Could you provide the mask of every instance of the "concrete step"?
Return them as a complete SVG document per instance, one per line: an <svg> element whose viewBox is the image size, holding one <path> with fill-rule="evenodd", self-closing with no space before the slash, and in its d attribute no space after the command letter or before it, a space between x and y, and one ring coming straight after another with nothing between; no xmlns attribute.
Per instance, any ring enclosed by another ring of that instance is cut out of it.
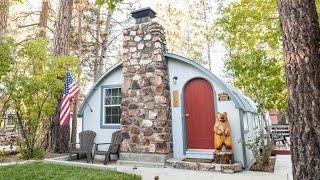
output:
<svg viewBox="0 0 320 180"><path fill-rule="evenodd" d="M132 166L141 167L159 168L161 168L165 167L165 163L160 163L150 162L134 161L119 160L118 159L117 164L122 165Z"/></svg>
<svg viewBox="0 0 320 180"><path fill-rule="evenodd" d="M194 149L188 149L186 152L186 157L189 158L199 158L208 159L212 159L213 157L214 150L210 150Z"/></svg>
<svg viewBox="0 0 320 180"><path fill-rule="evenodd" d="M173 155L171 154L159 154L145 153L147 154L139 153L129 153L121 152L119 158L120 160L129 161L133 161L148 162L153 163L166 162L164 161L173 157Z"/></svg>

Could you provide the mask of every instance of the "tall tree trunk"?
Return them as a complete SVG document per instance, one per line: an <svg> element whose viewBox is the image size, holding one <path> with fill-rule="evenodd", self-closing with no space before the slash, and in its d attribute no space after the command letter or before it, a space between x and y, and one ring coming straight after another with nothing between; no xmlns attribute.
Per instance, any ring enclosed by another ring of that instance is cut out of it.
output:
<svg viewBox="0 0 320 180"><path fill-rule="evenodd" d="M46 39L46 32L48 19L49 13L49 0L43 0L42 2L42 6L40 14L39 23L38 25L40 30L39 31L36 37L38 38L42 38ZM48 133L48 127L50 122L46 121L42 121L41 126L42 131L41 132L40 143L42 147L47 148L46 139L46 137ZM43 68L42 63L38 63L34 65L34 70L35 74L43 71Z"/></svg>
<svg viewBox="0 0 320 180"><path fill-rule="evenodd" d="M202 7L204 17L205 27L205 36L207 48L208 65L208 67L210 71L212 70L211 53L211 44L210 39L211 33L210 35L208 24L209 24L207 14L207 4L206 0L202 0L204 1L201 1L202 5L203 9Z"/></svg>
<svg viewBox="0 0 320 180"><path fill-rule="evenodd" d="M39 28L40 30L37 36L38 37L44 38L45 40L46 36L46 32L48 19L49 13L49 0L43 0L42 3L42 7L40 15L39 24Z"/></svg>
<svg viewBox="0 0 320 180"><path fill-rule="evenodd" d="M78 103L79 95L76 95L74 99L73 107L72 124L71 141L71 143L76 143L77 131L77 117ZM81 4L79 6L78 26L78 59L81 63L81 47L82 43L81 39L82 35L82 16L83 10ZM78 77L78 81L80 79L79 75Z"/></svg>
<svg viewBox="0 0 320 180"><path fill-rule="evenodd" d="M288 98L288 115L290 128L291 150L292 156L291 156L293 171L293 179L298 180L304 180L319 179L320 175L320 86L320 62L319 41L320 33L318 19L315 2L314 0L278 0L278 8L283 36L284 56L286 66L286 70Z"/></svg>
<svg viewBox="0 0 320 180"><path fill-rule="evenodd" d="M59 10L56 24L55 28L54 41L54 54L55 56L64 55L69 55L70 48L71 32L72 9L73 7L73 0L60 0L59 3Z"/></svg>
<svg viewBox="0 0 320 180"><path fill-rule="evenodd" d="M211 54L211 47L209 42L207 40L207 49L208 63L208 67L211 72L212 69Z"/></svg>
<svg viewBox="0 0 320 180"><path fill-rule="evenodd" d="M99 53L101 50L100 38L101 30L101 22L102 22L100 18L100 11L101 7L99 6L96 11L97 20L96 21L96 40L95 55L94 66L93 70L94 76L94 83L97 80L100 74L99 73L99 66L100 58Z"/></svg>
<svg viewBox="0 0 320 180"><path fill-rule="evenodd" d="M0 36L4 34L7 26L7 22L9 7L9 0L0 0Z"/></svg>
<svg viewBox="0 0 320 180"><path fill-rule="evenodd" d="M73 0L59 0L59 9L56 26L55 25L54 44L54 56L65 55L69 55L70 47L71 26L72 12L73 4ZM59 104L56 108L55 112L51 119L51 124L49 136L49 143L48 150L52 152L57 152L61 153L68 152L68 145L70 137L70 126L68 122L65 126L60 126L59 120L61 105L61 99L59 99ZM58 78L64 79L62 76ZM62 96L62 89L61 94Z"/></svg>
<svg viewBox="0 0 320 180"><path fill-rule="evenodd" d="M113 11L111 10L109 11L108 11L104 34L102 36L102 45L100 58L99 63L99 68L98 73L99 71L99 77L105 70L105 62L104 62L106 54L108 47L109 36L111 27L111 23Z"/></svg>
<svg viewBox="0 0 320 180"><path fill-rule="evenodd" d="M98 9L97 18L97 28L96 37L97 35L96 42L96 48L94 66L94 80L95 82L104 71L105 70L104 68L105 64L104 62L108 46L109 37L111 26L111 22L112 18L113 10L108 11L105 27L105 30L103 34L101 34L101 27L100 12L100 8ZM100 37L101 36L102 44L101 46Z"/></svg>

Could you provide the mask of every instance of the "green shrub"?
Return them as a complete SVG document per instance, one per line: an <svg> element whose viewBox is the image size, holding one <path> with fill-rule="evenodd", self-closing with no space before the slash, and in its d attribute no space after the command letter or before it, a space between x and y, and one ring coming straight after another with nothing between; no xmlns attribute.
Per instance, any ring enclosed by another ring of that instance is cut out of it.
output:
<svg viewBox="0 0 320 180"><path fill-rule="evenodd" d="M0 150L0 162L2 162L3 158L6 154L7 153L3 150Z"/></svg>
<svg viewBox="0 0 320 180"><path fill-rule="evenodd" d="M44 154L44 152L43 148L39 147L29 148L25 147L21 147L19 151L21 153L19 154L21 158L26 159L42 159L42 158Z"/></svg>

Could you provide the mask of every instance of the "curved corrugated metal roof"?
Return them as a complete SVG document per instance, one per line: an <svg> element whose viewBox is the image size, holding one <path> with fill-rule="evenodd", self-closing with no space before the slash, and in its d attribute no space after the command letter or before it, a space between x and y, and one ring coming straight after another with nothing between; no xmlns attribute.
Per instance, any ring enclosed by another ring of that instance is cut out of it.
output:
<svg viewBox="0 0 320 180"><path fill-rule="evenodd" d="M230 97L234 102L237 108L239 108L247 112L257 113L257 107L255 103L248 97L244 95L237 89L231 85L227 83L216 75L214 74L210 71L199 64L195 62L190 59L174 54L170 53L164 53L164 57L170 58L184 62L189 64L197 68L202 71L206 74L213 80L219 84L229 95ZM118 67L122 65L121 61L110 68L104 73L99 77L99 78L94 84L87 95L83 104L82 104L78 113L79 117L83 115L84 108L88 100L92 95L94 90L96 87L104 78L106 76Z"/></svg>
<svg viewBox="0 0 320 180"><path fill-rule="evenodd" d="M231 85L227 83L216 75L201 65L195 62L190 59L186 58L182 56L170 53L165 53L164 56L170 58L179 60L189 64L199 69L205 73L221 86L229 95L234 101L236 105L236 107L248 112L257 113L257 107L255 103L248 97L243 94L237 89Z"/></svg>
<svg viewBox="0 0 320 180"><path fill-rule="evenodd" d="M105 77L110 73L117 68L122 65L122 62L121 61L111 67L98 78L97 80L92 86L85 98L85 100L82 104L79 110L78 115L79 116L81 117L83 114L84 108L87 103L89 98L91 97L93 93L96 88L96 87L104 78Z"/></svg>

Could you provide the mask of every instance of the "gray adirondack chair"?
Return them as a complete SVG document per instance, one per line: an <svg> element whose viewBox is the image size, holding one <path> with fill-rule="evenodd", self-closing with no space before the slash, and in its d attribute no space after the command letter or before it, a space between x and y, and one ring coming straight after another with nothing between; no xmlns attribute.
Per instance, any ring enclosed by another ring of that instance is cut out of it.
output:
<svg viewBox="0 0 320 180"><path fill-rule="evenodd" d="M106 163L110 161L111 161L111 154L117 154L119 158L119 155L120 145L122 141L124 138L121 131L119 130L113 133L112 132L112 136L111 143L99 143L95 144L95 147L93 155L92 162L93 163L96 154L97 155L103 155L105 156L104 165L108 164ZM99 150L99 145L107 145L110 144L108 150L106 151Z"/></svg>
<svg viewBox="0 0 320 180"><path fill-rule="evenodd" d="M87 163L89 163L91 161L92 157L92 152L94 141L96 134L94 131L88 130L79 133L79 143L70 143L69 146L69 160L71 160L72 156L72 154L77 154L77 159L79 159L79 156L85 154L87 159ZM80 149L78 148L76 148L76 144L80 144Z"/></svg>

